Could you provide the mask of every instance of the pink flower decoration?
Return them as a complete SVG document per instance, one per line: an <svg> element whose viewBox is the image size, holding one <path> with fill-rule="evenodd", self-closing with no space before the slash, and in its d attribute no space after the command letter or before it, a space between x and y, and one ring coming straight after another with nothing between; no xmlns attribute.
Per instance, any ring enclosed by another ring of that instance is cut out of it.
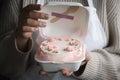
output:
<svg viewBox="0 0 120 80"><path fill-rule="evenodd" d="M49 51L53 50L53 46L48 46L47 50Z"/></svg>
<svg viewBox="0 0 120 80"><path fill-rule="evenodd" d="M58 53L58 46L53 46L54 52L57 53Z"/></svg>
<svg viewBox="0 0 120 80"><path fill-rule="evenodd" d="M51 42L55 42L56 41L55 38L51 38L47 41Z"/></svg>
<svg viewBox="0 0 120 80"><path fill-rule="evenodd" d="M58 46L53 46L54 49L58 49Z"/></svg>
<svg viewBox="0 0 120 80"><path fill-rule="evenodd" d="M67 37L66 41L70 41L72 39L68 38Z"/></svg>
<svg viewBox="0 0 120 80"><path fill-rule="evenodd" d="M42 43L43 46L47 46L47 43Z"/></svg>
<svg viewBox="0 0 120 80"><path fill-rule="evenodd" d="M72 52L74 48L72 46L68 46L66 49L66 51L70 52L71 50Z"/></svg>
<svg viewBox="0 0 120 80"><path fill-rule="evenodd" d="M77 41L75 41L74 44L76 46L80 43Z"/></svg>

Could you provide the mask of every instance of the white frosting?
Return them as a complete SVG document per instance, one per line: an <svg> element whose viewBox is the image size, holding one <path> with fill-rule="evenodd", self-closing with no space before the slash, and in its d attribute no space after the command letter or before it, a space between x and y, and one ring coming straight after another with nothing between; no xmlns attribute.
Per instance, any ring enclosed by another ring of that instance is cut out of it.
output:
<svg viewBox="0 0 120 80"><path fill-rule="evenodd" d="M54 40L56 41L50 42L47 40L43 42L42 43L40 47L43 52L47 54L55 55L62 54L71 53L75 52L75 51L80 49L81 46L79 41L72 39L69 40L71 41L67 41L67 39L62 40L56 39ZM48 50L48 46L53 47L57 47L58 49L57 48L57 53L53 50L55 49L51 50ZM72 47L74 49L72 51L68 51L64 50L68 47ZM75 45L70 45L70 43L74 42L75 41L79 42L77 46ZM42 45L45 44L46 44L46 46Z"/></svg>
<svg viewBox="0 0 120 80"><path fill-rule="evenodd" d="M64 62L80 60L83 55L82 53L84 52L84 46L82 45L81 44L78 40L72 39L61 39L63 40L59 39L50 39L48 40L47 40L41 43L40 48L40 50L38 50L37 58L40 60L47 61L62 61ZM50 46L50 48L47 47ZM57 52L54 51L57 50ZM54 48L55 45L55 50ZM52 45L52 49L51 47ZM72 50L71 48L72 46Z"/></svg>

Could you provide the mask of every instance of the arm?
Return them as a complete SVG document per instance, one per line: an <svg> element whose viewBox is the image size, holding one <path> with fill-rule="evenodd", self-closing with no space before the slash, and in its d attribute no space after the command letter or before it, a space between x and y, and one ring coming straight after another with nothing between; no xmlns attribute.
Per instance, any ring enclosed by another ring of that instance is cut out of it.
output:
<svg viewBox="0 0 120 80"><path fill-rule="evenodd" d="M4 76L10 77L14 77L19 75L23 73L24 71L25 73L25 69L27 66L27 62L29 55L29 54L31 51L32 47L31 48L29 51L25 52L20 51L17 47L15 39L15 35L11 32L11 33L4 34L4 39L3 36L0 42L0 56L1 54L0 59L0 74ZM32 46L32 44L31 40L30 42L30 46Z"/></svg>
<svg viewBox="0 0 120 80"><path fill-rule="evenodd" d="M81 79L86 79L87 80L94 79L94 80L98 79L105 80L103 79L110 80L108 79L117 80L118 76L117 78L118 73L117 70L118 69L116 64L114 64L120 60L120 57L113 55L115 54L110 53L105 50L97 50L97 51L90 53L91 57L90 61L89 61L85 67L85 69L82 75L78 77Z"/></svg>
<svg viewBox="0 0 120 80"><path fill-rule="evenodd" d="M30 54L32 47L32 42L31 37L33 33L34 32L36 27L39 26L45 27L45 22L39 21L38 22L38 18L43 19L47 19L48 17L48 15L44 13L33 11L36 10L40 10L41 8L41 6L39 5L28 5L27 7L23 8L23 10L20 16L19 25L17 29L18 30L14 32L10 32L5 34L1 36L0 37L1 41L0 39L0 65L1 63L0 70L0 75L6 76L9 77L13 77L11 78L19 76L23 73L24 73L27 68L30 56L28 56L32 54ZM4 27L2 26L0 26L0 27Z"/></svg>
<svg viewBox="0 0 120 80"><path fill-rule="evenodd" d="M120 51L119 53L120 49L119 45L120 41L119 43L120 31L119 27L120 25L119 23L120 19L120 8L119 10L120 5L120 1L116 0L107 0L106 6L107 8L108 21L109 27L110 37L110 41L109 41L110 43L108 47L106 49L98 50L95 51L90 53L91 58L90 61L89 60L86 66L85 65L85 70L84 70L82 75L80 76L79 74L79 78L81 79L90 80L92 79L93 80L99 79L102 80L106 79L104 80L115 80L120 79L119 75L120 73L118 70L120 69L120 65L118 64L120 64L119 59L120 61Z"/></svg>

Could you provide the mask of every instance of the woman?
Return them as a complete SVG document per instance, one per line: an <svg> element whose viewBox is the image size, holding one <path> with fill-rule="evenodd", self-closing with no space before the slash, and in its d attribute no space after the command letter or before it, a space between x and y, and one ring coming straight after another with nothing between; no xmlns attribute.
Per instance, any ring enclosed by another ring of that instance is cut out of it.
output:
<svg viewBox="0 0 120 80"><path fill-rule="evenodd" d="M15 78L14 79L23 76L21 80L27 80L23 74L27 75L27 72L33 71L28 66L32 65L36 65L34 63L33 56L35 52L33 51L33 47L31 37L33 33L35 30L36 26L41 26L45 27L47 25L43 22L38 22L37 19L39 18L44 19L48 19L48 15L45 13L40 13L32 11L34 10L41 10L40 5L30 5L29 4L33 3L33 4L37 2L34 0L10 0L6 2L5 0L0 0L0 49L0 75L11 78ZM104 29L109 43L107 47L101 50L97 50L90 53L90 55L86 60L91 56L90 60L85 62L75 74L79 79L92 80L100 79L101 80L115 80L120 79L120 71L119 73L120 67L119 63L120 57L120 45L119 47L120 41L120 28L119 30L120 23L119 25L120 17L120 11L119 6L120 8L120 1L118 0L94 0L94 4L98 11L98 14ZM58 80L56 79L63 80L76 80L76 78L63 76L58 71L58 73L42 75L38 76L35 73L36 78L38 79L44 80L44 77L51 80ZM63 70L62 73L65 74L69 75L69 71L67 71ZM33 72L32 74L28 74L30 78L30 75L34 76ZM43 71L42 70L41 74L47 73ZM29 80L35 79L33 76ZM28 5L27 7L23 8L23 6L25 6ZM81 1L82 2L85 0Z"/></svg>

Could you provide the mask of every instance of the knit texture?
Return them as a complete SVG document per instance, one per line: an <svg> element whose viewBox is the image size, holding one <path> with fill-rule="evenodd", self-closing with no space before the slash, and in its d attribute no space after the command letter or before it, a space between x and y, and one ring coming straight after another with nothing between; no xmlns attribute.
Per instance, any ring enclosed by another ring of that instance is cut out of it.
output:
<svg viewBox="0 0 120 80"><path fill-rule="evenodd" d="M0 0L0 54L0 75L6 76L12 78L21 74L23 74L23 75L20 80L44 80L48 79L53 80L77 80L76 78L70 77L66 77L64 76L59 72L55 74L42 76L41 74L39 77L38 72L39 68L33 67L35 68L32 67L27 70L26 68L28 67L27 63L31 61L29 57L29 53L24 55L20 53L20 52L16 50L15 42L15 38L13 34L10 32L14 32L18 25L18 17L23 6L24 7L28 5L28 4L32 4L36 3L36 0L10 0L6 1L4 0ZM80 79L87 80L120 80L120 0L93 0L94 2L94 6L96 7L99 18L103 26L107 38L108 44L105 48L100 50L96 50L90 53L91 57L90 61L88 62L84 72L81 76L77 77ZM87 1L86 3L85 0L77 0L75 1L79 1L85 5L87 5ZM69 1L71 0L67 0L65 1ZM34 53L36 52L32 52L30 53ZM55 0L50 0L53 1ZM26 73L25 71L26 69Z"/></svg>

